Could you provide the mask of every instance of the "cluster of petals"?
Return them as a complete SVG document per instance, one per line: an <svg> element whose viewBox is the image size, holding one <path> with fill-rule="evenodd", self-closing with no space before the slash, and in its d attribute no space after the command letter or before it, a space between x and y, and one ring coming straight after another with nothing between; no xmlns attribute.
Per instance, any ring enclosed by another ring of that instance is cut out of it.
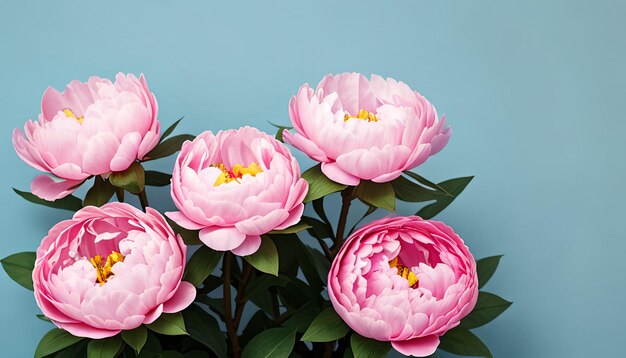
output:
<svg viewBox="0 0 626 358"><path fill-rule="evenodd" d="M289 112L295 133L285 131L283 135L285 140L315 160L322 163L321 170L333 181L347 185L358 185L361 179L377 182L388 182L400 176L402 171L411 169L423 163L428 157L437 153L448 143L451 129L445 127L445 116L440 120L434 107L429 101L404 83L374 75L369 80L359 73L346 73L337 75L326 75L314 90L306 83L290 101Z"/></svg>
<svg viewBox="0 0 626 358"><path fill-rule="evenodd" d="M44 315L52 320L54 324L76 336L98 339L113 336L123 330L131 330L143 324L153 323L162 313L178 312L185 308L195 299L196 291L192 284L181 280L186 260L186 246L158 212L148 207L145 213L127 204L121 203L110 203L100 207L86 207L75 213L72 219L61 222L52 227L38 249L33 275L35 298ZM98 267L103 268L104 264L96 265L102 257L103 261L114 258L112 266L107 263L106 277L100 277Z"/></svg>
<svg viewBox="0 0 626 358"><path fill-rule="evenodd" d="M394 349L406 355L427 356L435 351L439 343L439 337L459 324L460 320L472 311L476 303L478 295L476 264L472 255L462 240L452 229L441 222L426 220L414 216L379 219L356 231L345 243L332 264L328 277L328 293L335 310L349 326L362 336L381 341L390 341ZM411 286L405 275L400 274L400 265L419 280Z"/></svg>
<svg viewBox="0 0 626 358"><path fill-rule="evenodd" d="M38 121L27 120L23 134L18 128L13 131L13 145L19 157L32 167L52 175L39 175L31 183L31 191L36 195L47 200L55 200L66 196L72 192L86 179L94 175L105 175L125 170L137 159L143 159L146 154L157 145L159 140L160 124L157 118L158 107L155 97L150 91L143 75L138 78L130 74L126 75L119 73L114 83L107 79L92 76L86 83L75 80L69 83L64 92L60 92L50 86L44 93L41 105L42 110Z"/></svg>
<svg viewBox="0 0 626 358"><path fill-rule="evenodd" d="M199 231L200 240L210 248L220 251L230 251L237 255L246 256L257 251L261 243L261 236L271 231L284 229L299 222L304 208L303 201L308 189L308 184L301 176L298 163L285 146L273 137L252 127L244 127L237 130L220 131L216 134L206 131L183 145L174 167L171 184L171 195L178 211L165 213L168 217L184 228Z"/></svg>

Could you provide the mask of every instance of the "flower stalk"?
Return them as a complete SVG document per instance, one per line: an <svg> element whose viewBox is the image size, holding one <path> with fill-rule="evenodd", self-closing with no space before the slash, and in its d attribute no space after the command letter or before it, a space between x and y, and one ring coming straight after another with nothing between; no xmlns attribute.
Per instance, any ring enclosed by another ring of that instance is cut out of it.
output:
<svg viewBox="0 0 626 358"><path fill-rule="evenodd" d="M331 258L331 262L333 257L334 258L341 247L345 239L344 236L345 231L350 207L351 203L354 198L352 195L354 188L352 187L348 187L341 192L342 200L342 206L333 245L330 250Z"/></svg>
<svg viewBox="0 0 626 358"><path fill-rule="evenodd" d="M237 358L241 357L241 349L238 342L238 338L232 315L231 292L231 267L232 253L227 252L224 254L222 274L224 283L223 285L224 307L224 321L231 346L232 352L232 357Z"/></svg>

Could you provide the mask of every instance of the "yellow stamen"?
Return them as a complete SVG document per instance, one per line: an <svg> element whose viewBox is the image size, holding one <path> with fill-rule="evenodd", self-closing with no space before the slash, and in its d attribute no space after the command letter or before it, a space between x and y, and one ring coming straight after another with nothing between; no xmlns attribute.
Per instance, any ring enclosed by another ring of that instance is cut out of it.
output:
<svg viewBox="0 0 626 358"><path fill-rule="evenodd" d="M222 171L222 172L215 181L214 186L218 186L222 184L229 183L233 181L239 183L239 179L241 179L244 175L248 175L255 176L263 171L254 161L247 167L245 167L241 164L237 164L233 166L232 170L228 170L223 163L212 165Z"/></svg>
<svg viewBox="0 0 626 358"><path fill-rule="evenodd" d="M121 253L113 251L110 255L108 255L104 264L103 264L101 255L96 255L92 258L89 259L90 262L94 267L96 269L97 279L101 286L106 283L108 278L113 275L112 268L115 264L119 262L123 262L125 257Z"/></svg>
<svg viewBox="0 0 626 358"><path fill-rule="evenodd" d="M410 288L418 288L419 279L408 267L398 263L398 257L396 257L389 262L389 267L397 269L397 274L406 279L407 279Z"/></svg>
<svg viewBox="0 0 626 358"><path fill-rule="evenodd" d="M68 118L72 118L75 119L81 124L83 123L84 117L82 116L78 117L74 114L72 110L68 109L64 109L63 112Z"/></svg>
<svg viewBox="0 0 626 358"><path fill-rule="evenodd" d="M379 119L376 116L376 115L362 108L357 116L352 116L348 114L345 114L344 118L344 122L349 120L350 118L354 118L364 120L368 122L378 122Z"/></svg>

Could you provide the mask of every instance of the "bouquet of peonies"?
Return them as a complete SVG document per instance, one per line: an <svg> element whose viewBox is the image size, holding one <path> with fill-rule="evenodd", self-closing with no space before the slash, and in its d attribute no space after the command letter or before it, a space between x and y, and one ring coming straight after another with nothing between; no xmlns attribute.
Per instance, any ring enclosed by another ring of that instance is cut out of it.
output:
<svg viewBox="0 0 626 358"><path fill-rule="evenodd" d="M470 330L492 321L512 304L496 295L479 290L495 272L500 255L476 261L463 241L447 224L429 219L445 209L469 184L471 176L435 183L411 171L445 146L451 133L428 100L402 82L352 73L326 76L315 89L304 84L288 104L292 127L280 126L275 137L251 127L190 135L171 135L180 120L161 133L156 100L143 77L118 74L114 82L93 76L87 82L71 81L63 93L51 88L44 93L39 121L28 120L23 131L15 129L12 142L21 160L44 173L31 180L31 192L15 190L26 201L75 212L72 218L53 225L35 252L21 252L2 259L2 264L9 277L31 291L42 312L38 317L57 326L41 338L34 357L384 357L391 349L414 357L437 356L438 349L461 355L492 357L487 347ZM161 214L148 205L147 186L169 186L176 211ZM171 174L143 169L143 163L172 155L180 151ZM283 140L319 163L303 173ZM395 216L395 200L426 204L413 216ZM349 224L351 202L364 202L366 211L358 222ZM338 218L329 217L324 210L331 200L341 206ZM358 225L378 209L390 212L385 218ZM71 194L82 185L90 185L83 199ZM136 194L142 210L123 201ZM311 216L303 215L307 204L312 207Z"/></svg>

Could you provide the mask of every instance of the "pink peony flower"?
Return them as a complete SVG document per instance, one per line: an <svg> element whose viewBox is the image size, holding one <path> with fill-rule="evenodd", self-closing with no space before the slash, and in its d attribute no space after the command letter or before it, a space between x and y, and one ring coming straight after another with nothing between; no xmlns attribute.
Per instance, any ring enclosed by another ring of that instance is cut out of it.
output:
<svg viewBox="0 0 626 358"><path fill-rule="evenodd" d="M476 264L472 255L462 240L452 229L441 222L426 220L414 216L406 217L386 218L372 222L358 230L346 241L332 264L328 278L328 293L335 310L351 328L361 335L381 341L389 341L396 350L405 355L427 356L433 353L439 344L439 337L458 324L463 317L470 313L476 303L478 295Z"/></svg>
<svg viewBox="0 0 626 358"><path fill-rule="evenodd" d="M186 246L157 211L150 208L144 213L125 203L110 203L100 207L86 207L77 212L71 220L62 221L54 226L43 240L38 250L33 276L35 298L43 313L59 327L77 336L97 339L114 336L122 330L129 330L154 321L163 313L177 312L187 307L195 299L196 291L192 284L181 281L186 260Z"/></svg>
<svg viewBox="0 0 626 358"><path fill-rule="evenodd" d="M400 176L402 171L411 169L423 163L429 156L437 153L446 145L450 136L450 129L445 127L445 116L439 121L435 108L422 96L403 83L373 75L370 80L357 73L347 73L336 75L327 75L318 85L315 91L306 84L301 87L297 95L290 100L289 114L296 133L284 132L284 139L313 159L322 163L321 169L327 177L336 182L347 185L358 185L361 179L377 182L388 182Z"/></svg>
<svg viewBox="0 0 626 358"><path fill-rule="evenodd" d="M75 80L69 83L65 91L61 93L49 86L42 98L42 112L39 116L39 121L27 121L24 128L24 134L18 129L13 130L13 145L20 158L36 169L51 173L55 178L45 175L37 176L31 183L31 191L36 195L46 200L55 200L71 194L84 180L93 175L102 175L125 170L137 159L142 159L159 141L160 124L157 118L158 109L155 97L149 90L143 75L138 79L130 74L126 76L120 73L116 77L115 84L107 79L92 77L85 83Z"/></svg>
<svg viewBox="0 0 626 358"><path fill-rule="evenodd" d="M246 256L256 252L261 242L261 235L273 230L280 230L298 223L305 207L302 202L308 190L308 183L300 177L300 169L298 163L285 146L271 136L251 127L244 127L238 130L221 131L215 135L209 131L202 132L193 142L185 142L176 161L171 182L171 195L175 204L180 211L165 213L182 227L192 230L199 230L200 240L210 248L220 251L231 251L237 255Z"/></svg>

